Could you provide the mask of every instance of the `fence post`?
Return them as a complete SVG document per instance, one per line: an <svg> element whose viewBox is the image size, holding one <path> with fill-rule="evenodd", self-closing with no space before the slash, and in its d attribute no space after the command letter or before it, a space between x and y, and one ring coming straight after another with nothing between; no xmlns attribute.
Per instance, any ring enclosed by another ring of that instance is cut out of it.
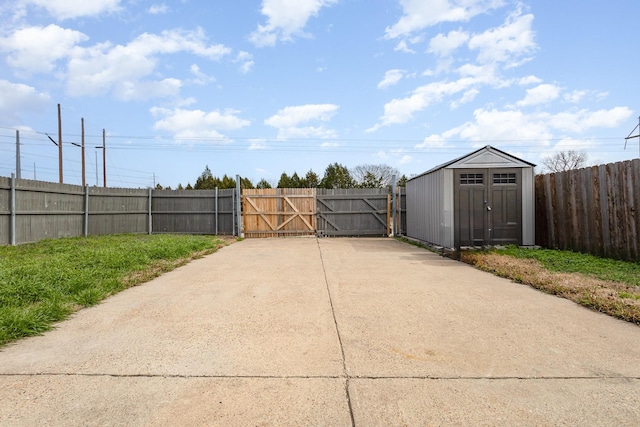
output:
<svg viewBox="0 0 640 427"><path fill-rule="evenodd" d="M149 187L148 190L148 234L151 235L152 233L152 191L153 191L151 187Z"/></svg>
<svg viewBox="0 0 640 427"><path fill-rule="evenodd" d="M242 215L241 188L240 176L236 174L236 184L237 200L236 198L237 206L237 214L238 236L240 238L244 238L244 233L242 221Z"/></svg>
<svg viewBox="0 0 640 427"><path fill-rule="evenodd" d="M15 173L11 173L10 190L10 242L11 246L16 246L16 178Z"/></svg>
<svg viewBox="0 0 640 427"><path fill-rule="evenodd" d="M219 205L218 200L219 202L218 195L218 188L216 185L215 190L215 235L218 235L219 231L218 220L218 215Z"/></svg>
<svg viewBox="0 0 640 427"><path fill-rule="evenodd" d="M83 228L83 235L84 237L88 237L89 218L89 186L85 185L84 203Z"/></svg>
<svg viewBox="0 0 640 427"><path fill-rule="evenodd" d="M395 236L397 232L396 219L397 212L396 193L396 177L395 173L392 177L392 220L391 237Z"/></svg>

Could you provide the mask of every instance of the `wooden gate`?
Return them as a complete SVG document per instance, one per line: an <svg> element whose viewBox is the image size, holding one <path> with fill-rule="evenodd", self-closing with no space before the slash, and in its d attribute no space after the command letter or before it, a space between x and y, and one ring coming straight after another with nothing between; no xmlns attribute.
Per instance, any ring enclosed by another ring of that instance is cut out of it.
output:
<svg viewBox="0 0 640 427"><path fill-rule="evenodd" d="M317 197L318 207L318 235L327 236L388 236L390 232L391 216L391 197L386 189L333 189L327 190L319 189Z"/></svg>
<svg viewBox="0 0 640 427"><path fill-rule="evenodd" d="M315 217L316 213L316 188L288 189L274 188L276 189L246 189L242 190L243 204L244 232L246 237L269 237L315 235L316 223Z"/></svg>

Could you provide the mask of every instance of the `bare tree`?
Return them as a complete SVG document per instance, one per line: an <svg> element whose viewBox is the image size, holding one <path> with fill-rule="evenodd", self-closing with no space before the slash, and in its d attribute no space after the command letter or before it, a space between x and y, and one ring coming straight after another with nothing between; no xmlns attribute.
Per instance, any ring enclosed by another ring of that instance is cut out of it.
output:
<svg viewBox="0 0 640 427"><path fill-rule="evenodd" d="M543 165L551 172L561 172L569 170L578 169L587 166L588 154L583 150L570 150L566 151L561 151L546 157L542 161Z"/></svg>
<svg viewBox="0 0 640 427"><path fill-rule="evenodd" d="M384 164L373 165L371 164L363 164L357 166L351 170L351 174L356 183L357 186L363 188L382 188L392 184L392 178L395 174L398 180L401 177L398 170L388 165Z"/></svg>

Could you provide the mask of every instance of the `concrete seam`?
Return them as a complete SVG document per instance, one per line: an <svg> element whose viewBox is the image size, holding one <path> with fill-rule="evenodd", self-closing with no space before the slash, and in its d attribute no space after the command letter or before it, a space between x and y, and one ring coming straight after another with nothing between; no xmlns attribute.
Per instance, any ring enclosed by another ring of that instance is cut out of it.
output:
<svg viewBox="0 0 640 427"><path fill-rule="evenodd" d="M355 427L355 421L353 409L350 394L350 377L347 370L344 348L336 316L332 297L328 281L324 260L318 237L316 237L316 242L318 249L320 259L325 283L335 328L340 347L345 381L345 389L346 397L350 414L351 422L352 427Z"/></svg>
<svg viewBox="0 0 640 427"><path fill-rule="evenodd" d="M196 379L341 379L346 377L343 375L337 376L317 375L319 376L275 375L219 375L195 374L191 375L187 374L125 374L91 373L37 372L35 373L0 373L0 377L36 377L41 376L94 377L133 378L173 378ZM499 381L522 380L534 380L532 381L547 380L640 380L640 376L534 376L530 377L524 376L497 376L493 377L475 376L359 376L350 376L349 379L364 380L394 380L398 379L421 380L476 380Z"/></svg>

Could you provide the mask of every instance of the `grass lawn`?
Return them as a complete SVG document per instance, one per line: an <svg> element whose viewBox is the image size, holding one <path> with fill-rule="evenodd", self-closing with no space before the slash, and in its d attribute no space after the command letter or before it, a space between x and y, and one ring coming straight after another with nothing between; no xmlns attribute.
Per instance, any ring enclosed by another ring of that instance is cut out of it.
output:
<svg viewBox="0 0 640 427"><path fill-rule="evenodd" d="M223 239L209 236L162 235L119 235L47 240L13 247L0 245L0 345L20 338L39 334L51 328L53 323L63 319L79 309L97 304L101 300L124 289L144 282L204 255L214 252L225 244Z"/></svg>
<svg viewBox="0 0 640 427"><path fill-rule="evenodd" d="M542 249L526 249L515 247L509 247L505 249L485 251L469 251L461 253L461 260L481 269L552 294L564 297L582 305L627 321L640 324L640 263L628 262L596 257L591 255L565 251Z"/></svg>

